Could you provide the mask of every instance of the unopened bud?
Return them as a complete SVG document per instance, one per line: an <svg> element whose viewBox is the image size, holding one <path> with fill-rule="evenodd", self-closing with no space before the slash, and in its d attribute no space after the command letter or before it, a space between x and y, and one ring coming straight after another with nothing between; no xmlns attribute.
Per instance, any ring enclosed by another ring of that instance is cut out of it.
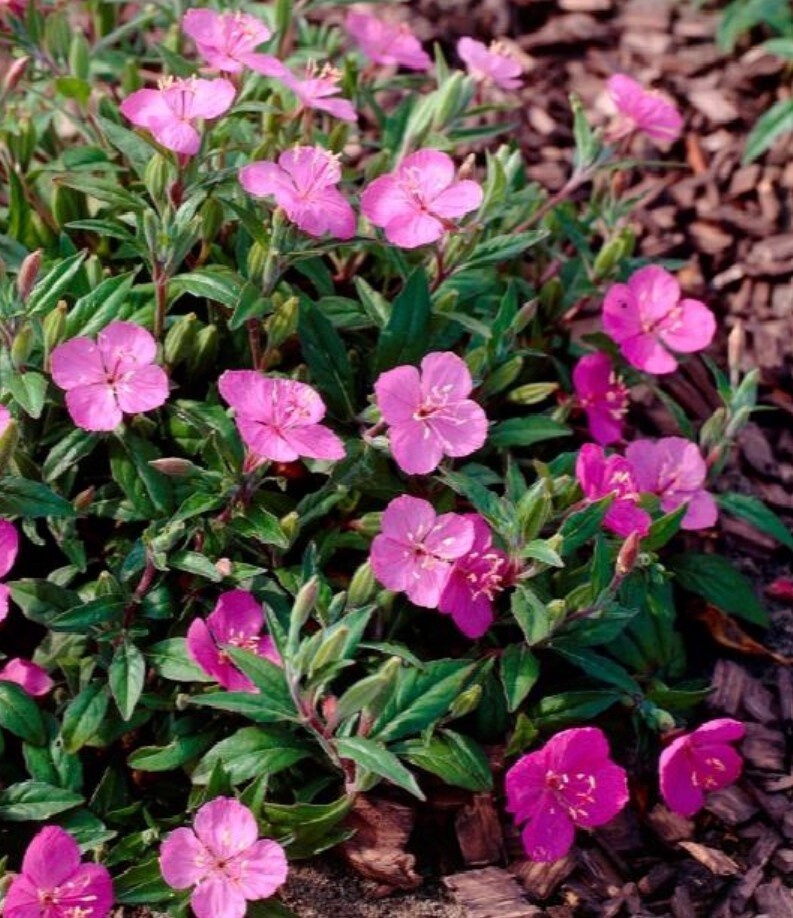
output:
<svg viewBox="0 0 793 918"><path fill-rule="evenodd" d="M158 459L149 461L148 464L157 471L170 477L187 477L201 470L189 460L178 457L165 457Z"/></svg>
<svg viewBox="0 0 793 918"><path fill-rule="evenodd" d="M313 576L301 587L296 596L292 609L291 618L296 629L302 627L308 619L315 606L318 594L318 580L316 576Z"/></svg>
<svg viewBox="0 0 793 918"><path fill-rule="evenodd" d="M348 607L355 608L365 605L372 598L377 587L370 563L368 561L358 567L354 573L349 584L348 591Z"/></svg>
<svg viewBox="0 0 793 918"><path fill-rule="evenodd" d="M95 487L90 487L77 494L73 501L73 505L76 511L81 512L87 510L93 501L95 494Z"/></svg>
<svg viewBox="0 0 793 918"><path fill-rule="evenodd" d="M21 327L15 335L11 346L10 353L11 359L14 366L18 370L23 369L32 351L35 342L35 338L33 330L31 326L26 324Z"/></svg>
<svg viewBox="0 0 793 918"><path fill-rule="evenodd" d="M45 346L48 354L63 340L66 332L67 320L67 304L64 300L60 300L55 308L49 312L42 322L42 327Z"/></svg>
<svg viewBox="0 0 793 918"><path fill-rule="evenodd" d="M474 153L469 153L457 171L457 180L467 180L473 175L476 163L476 157Z"/></svg>
<svg viewBox="0 0 793 918"><path fill-rule="evenodd" d="M19 440L19 431L17 423L14 419L9 419L3 426L0 436L0 473L4 472L8 464L14 453Z"/></svg>
<svg viewBox="0 0 793 918"><path fill-rule="evenodd" d="M25 302L28 298L36 282L40 270L42 259L42 253L41 249L37 249L25 257L20 267L17 279L17 291L21 300Z"/></svg>
<svg viewBox="0 0 793 918"><path fill-rule="evenodd" d="M290 297L277 305L272 316L267 320L266 327L268 338L268 345L272 348L278 347L296 332L298 320L298 298Z"/></svg>
<svg viewBox="0 0 793 918"><path fill-rule="evenodd" d="M349 525L354 530L368 536L373 537L380 532L381 526L382 512L370 512L364 514L356 520L352 521Z"/></svg>
<svg viewBox="0 0 793 918"><path fill-rule="evenodd" d="M294 511L292 511L279 520L279 524L283 532L291 543L299 531L300 526L298 514Z"/></svg>
<svg viewBox="0 0 793 918"><path fill-rule="evenodd" d="M233 566L231 560L225 557L222 557L217 560L215 564L215 568L220 576L226 578L231 577L233 570Z"/></svg>
<svg viewBox="0 0 793 918"><path fill-rule="evenodd" d="M201 237L204 242L209 243L214 240L223 225L225 215L223 206L215 197L209 197L201 207L199 212L201 227Z"/></svg>
<svg viewBox="0 0 793 918"><path fill-rule="evenodd" d="M263 277L270 247L259 242L254 242L248 251L246 263L247 275L250 280L257 284L261 284Z"/></svg>
<svg viewBox="0 0 793 918"><path fill-rule="evenodd" d="M61 228L70 223L84 218L87 213L86 199L84 193L60 184L56 184L52 193L51 206L52 214L58 227Z"/></svg>
<svg viewBox="0 0 793 918"><path fill-rule="evenodd" d="M188 375L193 376L198 376L208 369L214 366L218 351L219 343L219 335L217 326L213 324L200 329L195 338L195 342L191 350L188 354L186 364Z"/></svg>
<svg viewBox="0 0 793 918"><path fill-rule="evenodd" d="M160 153L155 153L147 164L144 173L144 183L151 198L154 202L159 202L165 199L167 190L172 184L176 176L172 163ZM157 251L150 245L151 251Z"/></svg>
<svg viewBox="0 0 793 918"><path fill-rule="evenodd" d="M98 596L113 595L121 592L121 587L117 579L108 570L101 571L97 579L97 585L96 592Z"/></svg>
<svg viewBox="0 0 793 918"><path fill-rule="evenodd" d="M30 59L27 55L15 60L9 68L2 82L2 92L0 95L6 95L11 93L18 86L24 75Z"/></svg>
<svg viewBox="0 0 793 918"><path fill-rule="evenodd" d="M140 76L139 68L139 64L137 60L130 58L125 61L122 71L121 78L121 84L125 97L143 87L143 82Z"/></svg>
<svg viewBox="0 0 793 918"><path fill-rule="evenodd" d="M350 637L350 630L345 626L341 626L332 631L319 647L309 667L309 677L320 671L327 664L335 662L340 659L344 648Z"/></svg>
<svg viewBox="0 0 793 918"><path fill-rule="evenodd" d="M90 73L90 66L91 52L90 47L83 33L78 31L73 37L70 45L68 61L71 74L75 77L84 81L88 80Z"/></svg>
<svg viewBox="0 0 793 918"><path fill-rule="evenodd" d="M745 328L742 320L738 318L735 323L728 336L727 344L728 364L730 376L730 382L734 389L737 386L740 375L740 371L745 351L746 340Z"/></svg>
<svg viewBox="0 0 793 918"><path fill-rule="evenodd" d="M610 240L603 245L595 259L593 266L593 272L596 278L607 277L622 260L625 254L625 245L623 237L619 236Z"/></svg>
<svg viewBox="0 0 793 918"><path fill-rule="evenodd" d="M626 539L619 551L616 562L616 572L621 577L628 575L634 568L638 557L640 542L640 535L637 531L633 531Z"/></svg>
<svg viewBox="0 0 793 918"><path fill-rule="evenodd" d="M172 367L177 365L188 357L195 345L198 331L198 323L195 313L190 313L176 319L170 327L165 337L163 349L164 361L167 366Z"/></svg>
<svg viewBox="0 0 793 918"><path fill-rule="evenodd" d="M564 291L562 283L559 277L553 277L544 283L540 289L539 294L540 303L543 309L551 313L555 312L561 305Z"/></svg>
<svg viewBox="0 0 793 918"><path fill-rule="evenodd" d="M455 718L460 717L472 712L479 706L483 692L481 685L477 684L470 687L461 693L456 697L449 710L450 716Z"/></svg>

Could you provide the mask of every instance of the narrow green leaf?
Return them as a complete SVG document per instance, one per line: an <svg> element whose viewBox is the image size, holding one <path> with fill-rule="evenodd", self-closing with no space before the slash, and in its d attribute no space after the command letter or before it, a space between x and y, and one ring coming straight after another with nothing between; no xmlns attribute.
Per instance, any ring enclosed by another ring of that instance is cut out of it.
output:
<svg viewBox="0 0 793 918"><path fill-rule="evenodd" d="M14 735L35 746L43 746L47 740L47 735L41 712L36 703L20 686L10 682L0 681L0 726Z"/></svg>
<svg viewBox="0 0 793 918"><path fill-rule="evenodd" d="M145 660L140 650L129 641L125 641L116 648L109 670L109 684L120 714L124 720L129 720L134 711L143 689L145 677Z"/></svg>
<svg viewBox="0 0 793 918"><path fill-rule="evenodd" d="M416 363L426 354L430 347L430 329L431 303L429 287L425 271L418 267L410 276L402 291L394 301L389 319L379 338L375 361L376 371L381 372L398 365Z"/></svg>
<svg viewBox="0 0 793 918"><path fill-rule="evenodd" d="M769 508L759 499L754 496L728 492L718 495L717 502L724 511L747 522L762 533L769 536L787 548L793 550L793 534L778 515Z"/></svg>
<svg viewBox="0 0 793 918"><path fill-rule="evenodd" d="M342 419L351 419L355 413L354 379L346 348L340 336L329 320L308 299L304 298L300 302L298 320L298 333L304 358L310 370L312 380L321 392L333 414Z"/></svg>
<svg viewBox="0 0 793 918"><path fill-rule="evenodd" d="M92 739L101 726L109 704L109 696L105 685L99 682L92 682L83 689L67 706L63 714L61 734L65 750L72 753L76 752Z"/></svg>
<svg viewBox="0 0 793 918"><path fill-rule="evenodd" d="M358 736L346 738L338 738L333 742L341 759L350 759L358 766L377 775L406 790L422 801L426 799L412 774L399 760L396 755L388 750L383 744L368 738Z"/></svg>
<svg viewBox="0 0 793 918"><path fill-rule="evenodd" d="M691 552L668 559L668 567L675 575L679 585L696 594L723 611L766 628L769 623L768 614L758 599L748 578L732 566L731 562L721 556Z"/></svg>

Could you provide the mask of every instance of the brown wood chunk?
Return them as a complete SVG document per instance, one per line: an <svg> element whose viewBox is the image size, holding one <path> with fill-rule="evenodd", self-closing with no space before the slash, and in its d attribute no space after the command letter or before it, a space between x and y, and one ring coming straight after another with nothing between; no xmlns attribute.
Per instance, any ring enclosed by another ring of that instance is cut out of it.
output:
<svg viewBox="0 0 793 918"><path fill-rule="evenodd" d="M509 867L510 872L515 874L529 895L541 901L551 896L576 867L576 858L570 854L552 863L539 863L523 859L512 863Z"/></svg>
<svg viewBox="0 0 793 918"><path fill-rule="evenodd" d="M493 801L492 794L475 794L470 803L459 810L455 820L456 835L465 865L482 866L505 861L505 851L499 816Z"/></svg>
<svg viewBox="0 0 793 918"><path fill-rule="evenodd" d="M515 878L503 868L487 867L481 869L462 872L444 878L443 883L451 893L455 901L465 910L466 918L534 918L543 914L542 909L526 901Z"/></svg>
<svg viewBox="0 0 793 918"><path fill-rule="evenodd" d="M722 851L696 842L682 841L677 844L714 874L718 876L730 876L738 874L741 869L737 863Z"/></svg>

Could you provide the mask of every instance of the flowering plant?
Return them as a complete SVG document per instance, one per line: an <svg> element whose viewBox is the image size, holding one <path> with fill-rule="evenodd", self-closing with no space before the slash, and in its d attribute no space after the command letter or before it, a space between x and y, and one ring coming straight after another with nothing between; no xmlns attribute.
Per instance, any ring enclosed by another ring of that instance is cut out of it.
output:
<svg viewBox="0 0 793 918"><path fill-rule="evenodd" d="M758 378L709 363L720 407L701 425L690 421L666 385L679 363L702 360L718 326L711 306L683 289L669 266L649 264L633 250L628 191L610 173L640 158L646 141L675 142L680 115L626 77L608 84L619 110L612 125L592 126L575 98L571 180L554 196L527 178L525 158L507 133L521 66L506 50L469 39L430 55L404 22L379 9L333 12L314 2L307 17L282 0L253 14L191 9L177 22L168 6L11 5L1 24L7 113L0 124L0 167L6 196L0 208L0 651L19 655L0 668L0 727L5 747L0 822L40 822L64 854L48 886L38 834L25 855L10 847L9 915L42 894L54 910L78 880L97 897L81 914L104 917L114 901L222 918L274 893L284 880L286 857L308 856L350 837L349 810L381 783L423 800L430 774L470 792L496 792L484 745L498 745L510 762L505 795L533 858L561 857L575 833L605 823L628 802L625 764L612 762L603 729L622 729L624 741L657 760L663 734L688 718L708 689L704 674L688 667L676 621L684 596L693 594L762 626L765 614L744 578L719 556L696 554L690 531L716 527L720 511L741 515L775 533L780 522L754 501L722 501L713 492L733 439L754 408ZM659 794L691 811L705 747L698 731L666 748ZM649 439L632 395L640 388L665 407L665 436ZM730 779L737 777L732 727L716 736ZM575 319L582 310L598 327L588 335ZM80 863L76 842L105 865Z"/></svg>

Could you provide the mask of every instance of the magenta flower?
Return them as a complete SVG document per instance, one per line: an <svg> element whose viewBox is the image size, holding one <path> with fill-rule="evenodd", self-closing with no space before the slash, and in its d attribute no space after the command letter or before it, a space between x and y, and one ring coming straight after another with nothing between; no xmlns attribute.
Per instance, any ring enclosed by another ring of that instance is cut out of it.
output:
<svg viewBox="0 0 793 918"><path fill-rule="evenodd" d="M104 866L92 863L82 864L77 843L66 831L56 826L47 826L37 833L30 843L24 856L21 873L14 878L3 902L3 918L107 918L113 906L114 896L111 876Z"/></svg>
<svg viewBox="0 0 793 918"><path fill-rule="evenodd" d="M383 228L387 239L393 244L403 248L413 248L436 241L447 232L456 228L452 221L478 208L484 199L481 186L473 180L456 181L454 163L448 155L437 150L425 149L407 156L394 172L378 177L364 189L361 199L361 211L373 225Z"/></svg>
<svg viewBox="0 0 793 918"><path fill-rule="evenodd" d="M633 273L626 283L613 284L606 293L603 310L603 329L620 347L622 353L633 366L648 373L661 374L673 372L678 366L677 358L670 352L691 353L703 350L712 341L716 328L714 315L702 302L692 299L682 299L679 284L672 274L657 266L647 266Z"/></svg>
<svg viewBox="0 0 793 918"><path fill-rule="evenodd" d="M147 129L161 146L183 155L195 155L200 147L202 137L193 123L200 119L214 119L227 112L233 103L236 91L232 83L225 79L210 80L192 77L185 79L165 78L157 89L141 89L134 92L121 103L120 110L134 125Z"/></svg>
<svg viewBox="0 0 793 918"><path fill-rule="evenodd" d="M325 415L325 405L316 391L305 383L283 378L267 377L255 371L224 371L219 380L220 394L236 412L236 421L241 437L253 454L262 459L280 462L291 462L303 457L325 460L337 460L345 457L344 443L333 432L319 423Z"/></svg>
<svg viewBox="0 0 793 918"><path fill-rule="evenodd" d="M707 477L707 467L696 444L679 437L667 437L655 442L644 439L632 442L626 449L626 458L632 467L635 482L640 492L650 492L659 495L662 511L669 513L685 503L688 507L681 523L681 528L688 530L708 528L714 525L718 517L718 509L715 499L704 487Z"/></svg>
<svg viewBox="0 0 793 918"><path fill-rule="evenodd" d="M10 521L0 520L0 577L5 577L12 568L17 556L19 547L19 536L16 528ZM8 614L10 598L10 588L4 584L0 582L0 624L4 621Z"/></svg>
<svg viewBox="0 0 793 918"><path fill-rule="evenodd" d="M328 233L340 239L350 239L356 232L356 219L353 209L336 186L341 179L341 168L336 157L322 147L299 146L279 154L278 163L262 161L252 163L240 169L239 178L246 191L257 197L273 196L288 218L309 235L319 237Z"/></svg>
<svg viewBox="0 0 793 918"><path fill-rule="evenodd" d="M188 629L186 642L189 655L203 670L225 688L232 691L258 692L256 686L235 666L222 646L229 645L249 650L277 665L282 663L271 636L261 634L264 624L264 616L261 604L248 591L237 589L223 593L205 621L199 618L194 619Z"/></svg>
<svg viewBox="0 0 793 918"><path fill-rule="evenodd" d="M334 117L350 122L355 122L357 118L356 110L349 100L335 97L341 93L340 81L341 73L331 66L327 65L318 71L313 63L308 67L305 79L300 79L287 69L280 76L281 82L296 95L301 104L301 109L313 109L326 112Z"/></svg>
<svg viewBox="0 0 793 918"><path fill-rule="evenodd" d="M393 457L401 469L410 474L426 474L436 469L443 456L460 457L470 455L486 442L488 423L483 409L469 397L473 384L466 362L452 352L435 352L422 359L421 371L409 364L381 373L375 384L375 397L384 421L390 426L389 441Z"/></svg>
<svg viewBox="0 0 793 918"><path fill-rule="evenodd" d="M201 807L194 816L193 829L179 828L169 834L161 846L159 860L163 878L174 889L194 888L189 901L196 918L245 918L247 902L269 898L286 880L288 869L286 856L282 847L275 841L258 838L259 830L252 812L234 798L217 797Z"/></svg>
<svg viewBox="0 0 793 918"><path fill-rule="evenodd" d="M160 407L167 400L169 388L166 372L154 363L157 348L156 341L147 330L131 322L119 321L112 323L99 333L96 343L85 337L78 337L65 342L54 349L51 356L52 375L56 384L66 391L66 403L70 416L77 426L90 431L111 431L123 420L123 414L143 413Z"/></svg>
<svg viewBox="0 0 793 918"><path fill-rule="evenodd" d="M742 758L730 744L741 740L745 733L744 725L736 720L722 718L707 722L692 732L679 737L662 751L659 764L661 793L667 806L672 810L684 816L692 816L704 806L706 793L724 788L736 781L742 771Z"/></svg>
<svg viewBox="0 0 793 918"><path fill-rule="evenodd" d="M587 500L596 501L613 494L614 498L604 518L603 525L608 529L625 538L635 532L644 537L648 533L651 521L650 515L636 505L639 498L639 490L634 477L631 464L624 458L617 455L605 456L602 447L594 444L586 444L581 448L576 464L576 475Z"/></svg>
<svg viewBox="0 0 793 918"><path fill-rule="evenodd" d="M474 535L473 542L469 551L454 561L451 572L440 598L438 608L440 612L451 615L453 620L462 633L473 640L481 637L489 628L493 620L493 600L505 587L505 578L509 572L509 561L505 554L492 546L492 532L482 517L475 513L462 515L464 519L468 519L473 523Z"/></svg>
<svg viewBox="0 0 793 918"><path fill-rule="evenodd" d="M466 66L470 76L478 82L491 83L503 90L510 91L521 87L522 65L510 55L504 46L496 42L492 43L489 48L483 43L469 37L461 37L457 44L457 53Z"/></svg>
<svg viewBox="0 0 793 918"><path fill-rule="evenodd" d="M29 695L36 697L46 695L52 688L54 684L47 671L37 664L17 657L8 661L0 670L0 681L12 682L18 685Z"/></svg>
<svg viewBox="0 0 793 918"><path fill-rule="evenodd" d="M4 434L12 419L12 416L9 409L4 405L0 404L0 437Z"/></svg>
<svg viewBox="0 0 793 918"><path fill-rule="evenodd" d="M363 53L374 62L383 65L394 65L417 71L428 71L432 65L431 57L421 48L421 44L406 24L388 22L365 12L352 10L347 15L344 28L358 45Z"/></svg>
<svg viewBox="0 0 793 918"><path fill-rule="evenodd" d="M514 814L517 824L526 823L522 831L522 841L528 857L533 861L550 862L563 857L572 846L576 827L593 828L609 822L628 802L629 796L625 770L611 761L607 740L601 730L590 727L565 730L552 737L543 748L520 758L506 773L505 784L508 804L507 811Z"/></svg>
<svg viewBox="0 0 793 918"><path fill-rule="evenodd" d="M615 374L611 360L607 354L599 352L586 355L579 360L573 371L573 384L579 402L586 413L589 430L592 437L596 442L604 446L622 439L622 420L628 408L628 389Z"/></svg>
<svg viewBox="0 0 793 918"><path fill-rule="evenodd" d="M474 540L474 527L470 519L458 514L448 513L437 516L431 504L423 499L405 495L391 500L382 516L381 531L374 539L371 548L371 563L374 574L378 581L389 590L404 591L415 605L430 608L437 608L452 571L452 563L471 550Z"/></svg>
<svg viewBox="0 0 793 918"><path fill-rule="evenodd" d="M286 69L282 63L270 55L256 52L256 48L271 38L271 31L266 25L254 16L241 12L218 13L209 9L188 9L182 19L182 30L194 40L198 52L212 70L231 74L240 72L247 66L267 76L280 76Z"/></svg>
<svg viewBox="0 0 793 918"><path fill-rule="evenodd" d="M645 89L635 80L623 74L614 74L607 82L607 88L622 121L611 139L618 139L638 129L654 140L664 142L672 142L680 136L683 126L683 119L675 106L657 93Z"/></svg>

